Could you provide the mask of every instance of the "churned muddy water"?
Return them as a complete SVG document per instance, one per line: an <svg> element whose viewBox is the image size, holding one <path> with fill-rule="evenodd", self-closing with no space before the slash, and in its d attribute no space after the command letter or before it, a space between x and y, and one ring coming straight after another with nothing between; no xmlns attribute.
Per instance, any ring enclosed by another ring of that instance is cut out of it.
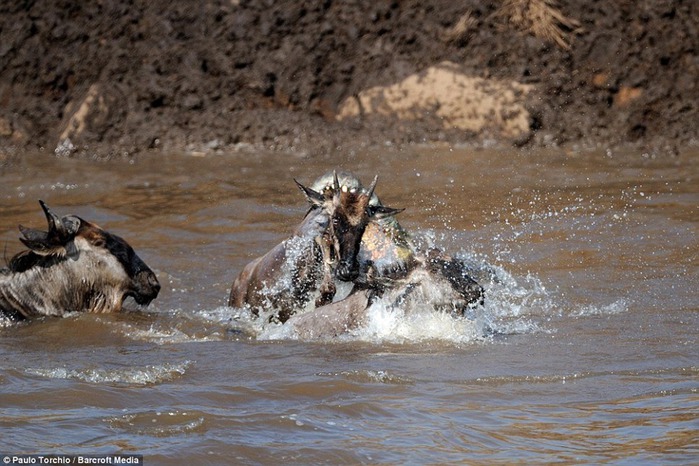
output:
<svg viewBox="0 0 699 466"><path fill-rule="evenodd" d="M6 258L19 251L17 224L43 228L45 221L37 200L42 198L59 214L75 213L125 238L160 278L162 293L147 309L114 315L77 315L0 328L0 453L143 454L147 464L339 464L670 463L685 464L699 461L699 242L699 151L659 160L640 153L565 153L558 151L532 153L419 147L313 160L282 154L244 153L202 157L146 155L133 161L89 162L36 154L0 171L0 238ZM373 305L367 326L334 342L312 342L289 339L283 328L253 320L242 310L225 307L231 281L246 263L282 240L303 217L307 205L291 178L307 183L334 167L352 170L367 183L378 173L377 192L386 205L407 208L400 216L404 228L469 261L486 289L486 305L461 319L417 312L406 315Z"/></svg>

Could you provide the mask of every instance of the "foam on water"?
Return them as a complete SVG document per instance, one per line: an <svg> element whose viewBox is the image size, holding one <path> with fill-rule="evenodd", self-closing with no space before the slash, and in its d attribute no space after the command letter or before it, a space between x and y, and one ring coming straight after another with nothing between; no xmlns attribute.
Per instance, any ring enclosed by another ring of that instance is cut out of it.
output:
<svg viewBox="0 0 699 466"><path fill-rule="evenodd" d="M76 369L68 369L64 367L52 368L25 368L25 373L36 376L59 379L75 379L86 382L98 384L137 385L152 385L171 381L183 375L191 364L191 361L185 361L181 363L171 364L150 365L143 367L135 367L115 369L92 368Z"/></svg>
<svg viewBox="0 0 699 466"><path fill-rule="evenodd" d="M113 417L106 420L111 427L118 430L156 437L166 437L201 432L205 431L205 413L194 411L171 410L169 411L148 411L129 413L117 417Z"/></svg>
<svg viewBox="0 0 699 466"><path fill-rule="evenodd" d="M389 371L381 370L355 370L353 371L331 372L322 372L317 374L318 376L338 378L343 378L351 382L366 383L377 383L391 385L407 385L415 383L411 378L401 375L395 374Z"/></svg>
<svg viewBox="0 0 699 466"><path fill-rule="evenodd" d="M11 319L4 316L0 315L0 329L5 328L11 327L15 325L15 322Z"/></svg>
<svg viewBox="0 0 699 466"><path fill-rule="evenodd" d="M210 330L203 334L194 326L189 326L181 321L186 321L191 320L191 314L180 311L175 311L176 317L181 320L176 324L170 322L165 325L170 326L166 328L161 324L152 324L147 328L140 328L134 325L124 323L120 324L118 331L128 337L136 340L152 342L159 345L192 342L218 341L223 339L222 332L212 331Z"/></svg>

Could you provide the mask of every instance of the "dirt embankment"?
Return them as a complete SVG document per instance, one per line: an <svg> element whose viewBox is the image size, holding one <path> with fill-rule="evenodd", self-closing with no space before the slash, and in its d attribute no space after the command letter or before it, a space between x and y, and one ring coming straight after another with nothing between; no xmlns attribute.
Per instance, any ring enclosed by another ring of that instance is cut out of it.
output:
<svg viewBox="0 0 699 466"><path fill-rule="evenodd" d="M452 0L263 1L104 0L91 2L55 1L4 2L0 9L0 159L17 148L42 147L62 155L80 153L101 156L156 150L212 151L242 144L323 154L358 145L432 141L476 143L491 139L516 144L638 144L647 149L676 150L699 139L699 7L694 0L652 0L601 2L538 0Z"/></svg>

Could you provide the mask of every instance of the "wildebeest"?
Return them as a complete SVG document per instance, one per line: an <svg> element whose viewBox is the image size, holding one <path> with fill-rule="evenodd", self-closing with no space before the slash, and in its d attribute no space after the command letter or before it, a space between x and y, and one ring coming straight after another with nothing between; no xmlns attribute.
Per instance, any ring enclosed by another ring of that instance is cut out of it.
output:
<svg viewBox="0 0 699 466"><path fill-rule="evenodd" d="M160 289L160 285L154 273L139 257L126 241L77 216L71 215L58 218L43 201L39 201L48 222L48 232L41 231L20 226L21 242L29 248L11 258L6 268L0 269L0 315L13 320L22 320L40 316L60 316L70 312L110 313L120 311L124 300L130 296L140 305L146 305L156 298Z"/></svg>
<svg viewBox="0 0 699 466"><path fill-rule="evenodd" d="M380 300L388 307L397 311L425 310L450 313L456 317L465 315L468 309L484 303L484 289L470 276L467 264L457 258L448 255L436 248L423 248L417 245L394 217L388 217L370 224L365 230L359 255L360 273L355 280L355 288L346 298L304 313L293 316L287 323L298 337L306 339L335 337L362 326L366 322L369 305Z"/></svg>
<svg viewBox="0 0 699 466"><path fill-rule="evenodd" d="M366 309L374 301L382 299L390 306L407 308L416 304L459 315L483 301L483 289L468 275L466 265L437 249L424 249L415 245L410 236L400 225L395 216L400 210L384 207L374 192L376 181L366 190L354 175L343 173L340 177L334 172L320 178L308 188L299 185L313 206L292 237L281 243L264 256L247 265L233 284L229 305L237 307L249 306L256 315L262 309L277 309L280 322L287 321L301 337L323 337L336 335L361 325L366 315ZM332 302L336 283L350 281L354 288L346 298ZM319 291L320 295L314 306L308 309L312 291ZM361 221L346 221L350 213L361 216ZM338 233L351 231L347 236Z"/></svg>
<svg viewBox="0 0 699 466"><path fill-rule="evenodd" d="M368 188L340 183L336 172L332 174L332 182L321 188L313 189L296 182L311 206L304 219L292 236L276 246L266 254L245 266L232 285L229 301L231 307L248 307L255 315L264 310L275 312L272 317L283 323L295 312L306 307L317 296L314 302L316 308L331 302L336 293L336 280L350 282L356 279L360 272L358 256L364 231L370 223L397 214L398 210L371 202L377 179Z"/></svg>

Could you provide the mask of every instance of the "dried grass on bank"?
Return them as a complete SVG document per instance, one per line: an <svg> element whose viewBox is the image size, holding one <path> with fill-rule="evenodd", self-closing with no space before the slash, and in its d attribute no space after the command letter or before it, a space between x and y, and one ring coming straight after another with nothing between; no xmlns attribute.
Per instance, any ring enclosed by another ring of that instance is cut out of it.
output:
<svg viewBox="0 0 699 466"><path fill-rule="evenodd" d="M566 17L558 8L557 0L505 0L496 15L507 19L509 23L517 28L530 33L544 40L554 42L560 47L567 50L571 47L569 41L571 34L580 30L580 23L574 19Z"/></svg>

